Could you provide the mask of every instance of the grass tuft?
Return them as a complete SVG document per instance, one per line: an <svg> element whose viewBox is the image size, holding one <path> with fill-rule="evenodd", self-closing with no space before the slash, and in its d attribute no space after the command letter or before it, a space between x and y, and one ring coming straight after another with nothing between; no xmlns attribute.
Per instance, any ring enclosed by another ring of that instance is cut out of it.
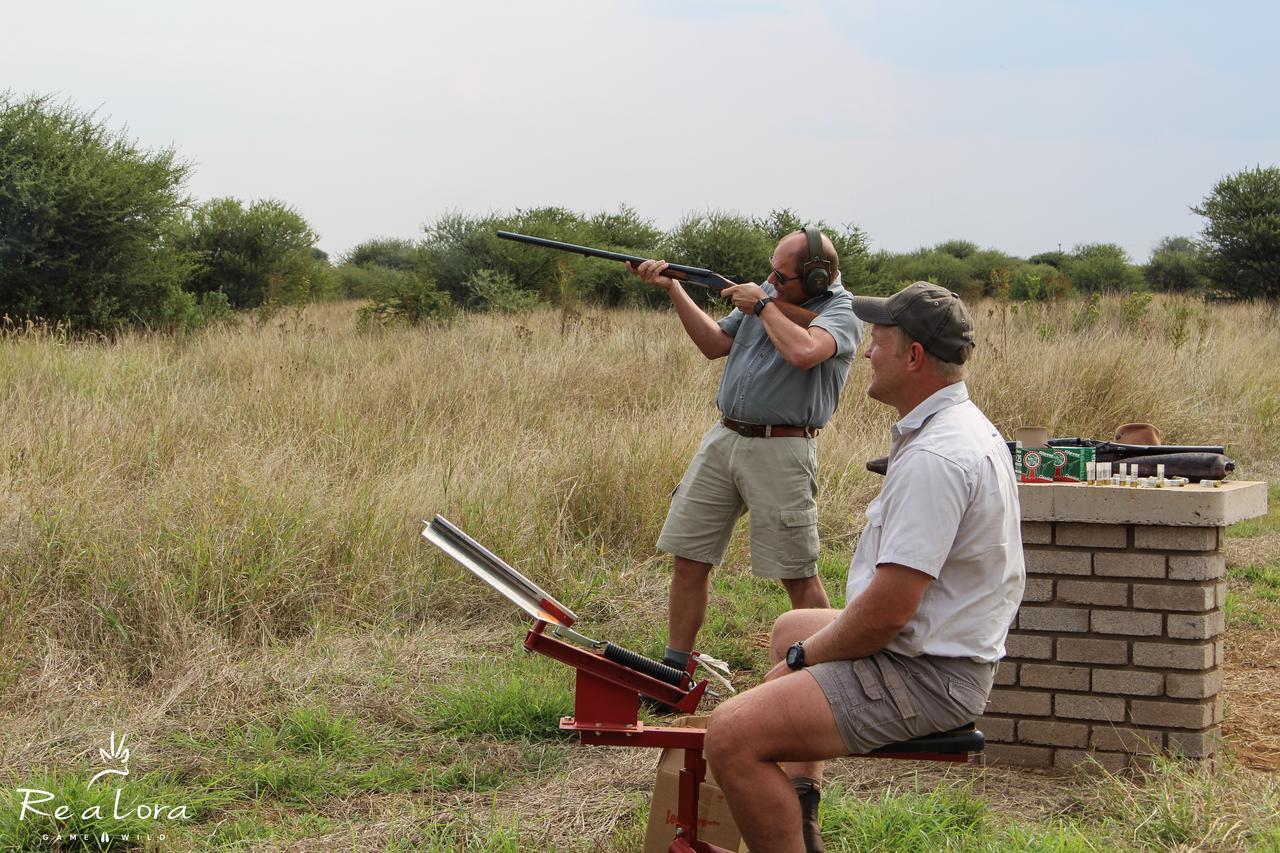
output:
<svg viewBox="0 0 1280 853"><path fill-rule="evenodd" d="M922 850L935 850L970 847L985 836L986 805L964 793L942 788L926 794L884 791L877 800L864 801L835 785L829 785L823 792L821 815L824 840L839 849L915 852Z"/></svg>
<svg viewBox="0 0 1280 853"><path fill-rule="evenodd" d="M493 737L503 740L532 740L564 737L558 730L559 719L572 713L573 700L569 688L570 675L563 665L540 657L514 657L500 661L484 661L455 673L455 681L437 687L422 697L426 713L437 732L463 737Z"/></svg>
<svg viewBox="0 0 1280 853"><path fill-rule="evenodd" d="M1238 567L1233 567L1228 571L1231 578L1247 582L1251 586L1253 593L1263 600L1272 601L1280 600L1280 564L1252 564Z"/></svg>

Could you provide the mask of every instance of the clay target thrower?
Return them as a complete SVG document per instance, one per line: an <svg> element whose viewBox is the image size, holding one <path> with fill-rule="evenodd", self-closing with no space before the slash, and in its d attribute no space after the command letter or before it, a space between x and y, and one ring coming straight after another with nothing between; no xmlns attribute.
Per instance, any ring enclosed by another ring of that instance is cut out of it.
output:
<svg viewBox="0 0 1280 853"><path fill-rule="evenodd" d="M638 721L639 695L645 695L674 707L684 713L693 713L708 686L707 678L696 682L692 674L700 665L731 692L732 688L712 662L695 653L683 671L610 642L593 639L572 628L578 617L568 608L442 516L436 515L421 535L506 598L535 620L525 639L524 649L556 659L577 669L574 716L561 719L560 729L588 733L615 732L629 736L644 730L644 724ZM593 737L592 742L604 742Z"/></svg>

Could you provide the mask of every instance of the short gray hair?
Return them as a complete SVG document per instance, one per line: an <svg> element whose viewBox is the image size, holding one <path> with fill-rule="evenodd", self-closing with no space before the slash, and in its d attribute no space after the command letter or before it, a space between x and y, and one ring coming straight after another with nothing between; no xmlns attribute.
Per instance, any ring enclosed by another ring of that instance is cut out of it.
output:
<svg viewBox="0 0 1280 853"><path fill-rule="evenodd" d="M967 346L962 350L963 362L959 363L948 362L924 349L924 354L932 365L937 375L949 384L967 380L968 374L967 361L973 350L973 346ZM899 353L913 342L919 342L913 338L900 326L889 326L895 330L899 343Z"/></svg>

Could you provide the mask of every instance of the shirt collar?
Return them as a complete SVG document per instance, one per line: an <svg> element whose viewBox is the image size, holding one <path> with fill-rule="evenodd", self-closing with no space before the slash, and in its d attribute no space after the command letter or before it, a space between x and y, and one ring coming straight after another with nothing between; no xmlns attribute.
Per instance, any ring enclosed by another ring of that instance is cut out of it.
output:
<svg viewBox="0 0 1280 853"><path fill-rule="evenodd" d="M895 444L908 435L920 429L931 417L939 412L969 400L969 395L966 382L961 381L943 387L920 403L892 427L892 434Z"/></svg>

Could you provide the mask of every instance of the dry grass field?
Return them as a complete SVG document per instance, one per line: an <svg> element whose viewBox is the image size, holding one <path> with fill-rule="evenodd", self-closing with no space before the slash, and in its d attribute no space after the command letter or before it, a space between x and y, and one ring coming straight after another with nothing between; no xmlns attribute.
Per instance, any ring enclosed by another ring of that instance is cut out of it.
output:
<svg viewBox="0 0 1280 853"><path fill-rule="evenodd" d="M568 669L517 653L524 626L515 610L420 541L421 521L439 511L576 610L587 633L654 653L664 637L666 563L652 550L668 495L714 414L720 366L702 360L668 312L627 311L466 316L446 328L360 330L354 304L326 304L179 339L140 335L90 343L9 324L0 341L0 849L101 849L103 842L65 836L111 830L107 849L330 850L633 850L640 846L655 753L574 746L553 731L571 701ZM824 807L831 849L1101 850L1120 849L1280 849L1280 491L1272 486L1272 515L1231 530L1226 759L1214 768L1161 764L1143 779L853 761L835 763ZM1276 316L1261 307L1159 299L1025 306L980 303L971 395L1001 429L1044 423L1055 434L1106 437L1124 421L1154 421L1170 443L1226 443L1242 478L1280 482L1280 343ZM891 411L865 398L866 364L858 360L835 418L820 440L821 573L836 600L866 505L880 484L863 463L886 452ZM746 571L745 537L739 537L716 578L702 646L733 665L741 688L765 673L763 641L785 598ZM133 812L117 823L17 821L18 789L53 791L79 815L106 789L86 787L112 732L129 736L129 789L139 801L187 807L184 817L157 821Z"/></svg>

